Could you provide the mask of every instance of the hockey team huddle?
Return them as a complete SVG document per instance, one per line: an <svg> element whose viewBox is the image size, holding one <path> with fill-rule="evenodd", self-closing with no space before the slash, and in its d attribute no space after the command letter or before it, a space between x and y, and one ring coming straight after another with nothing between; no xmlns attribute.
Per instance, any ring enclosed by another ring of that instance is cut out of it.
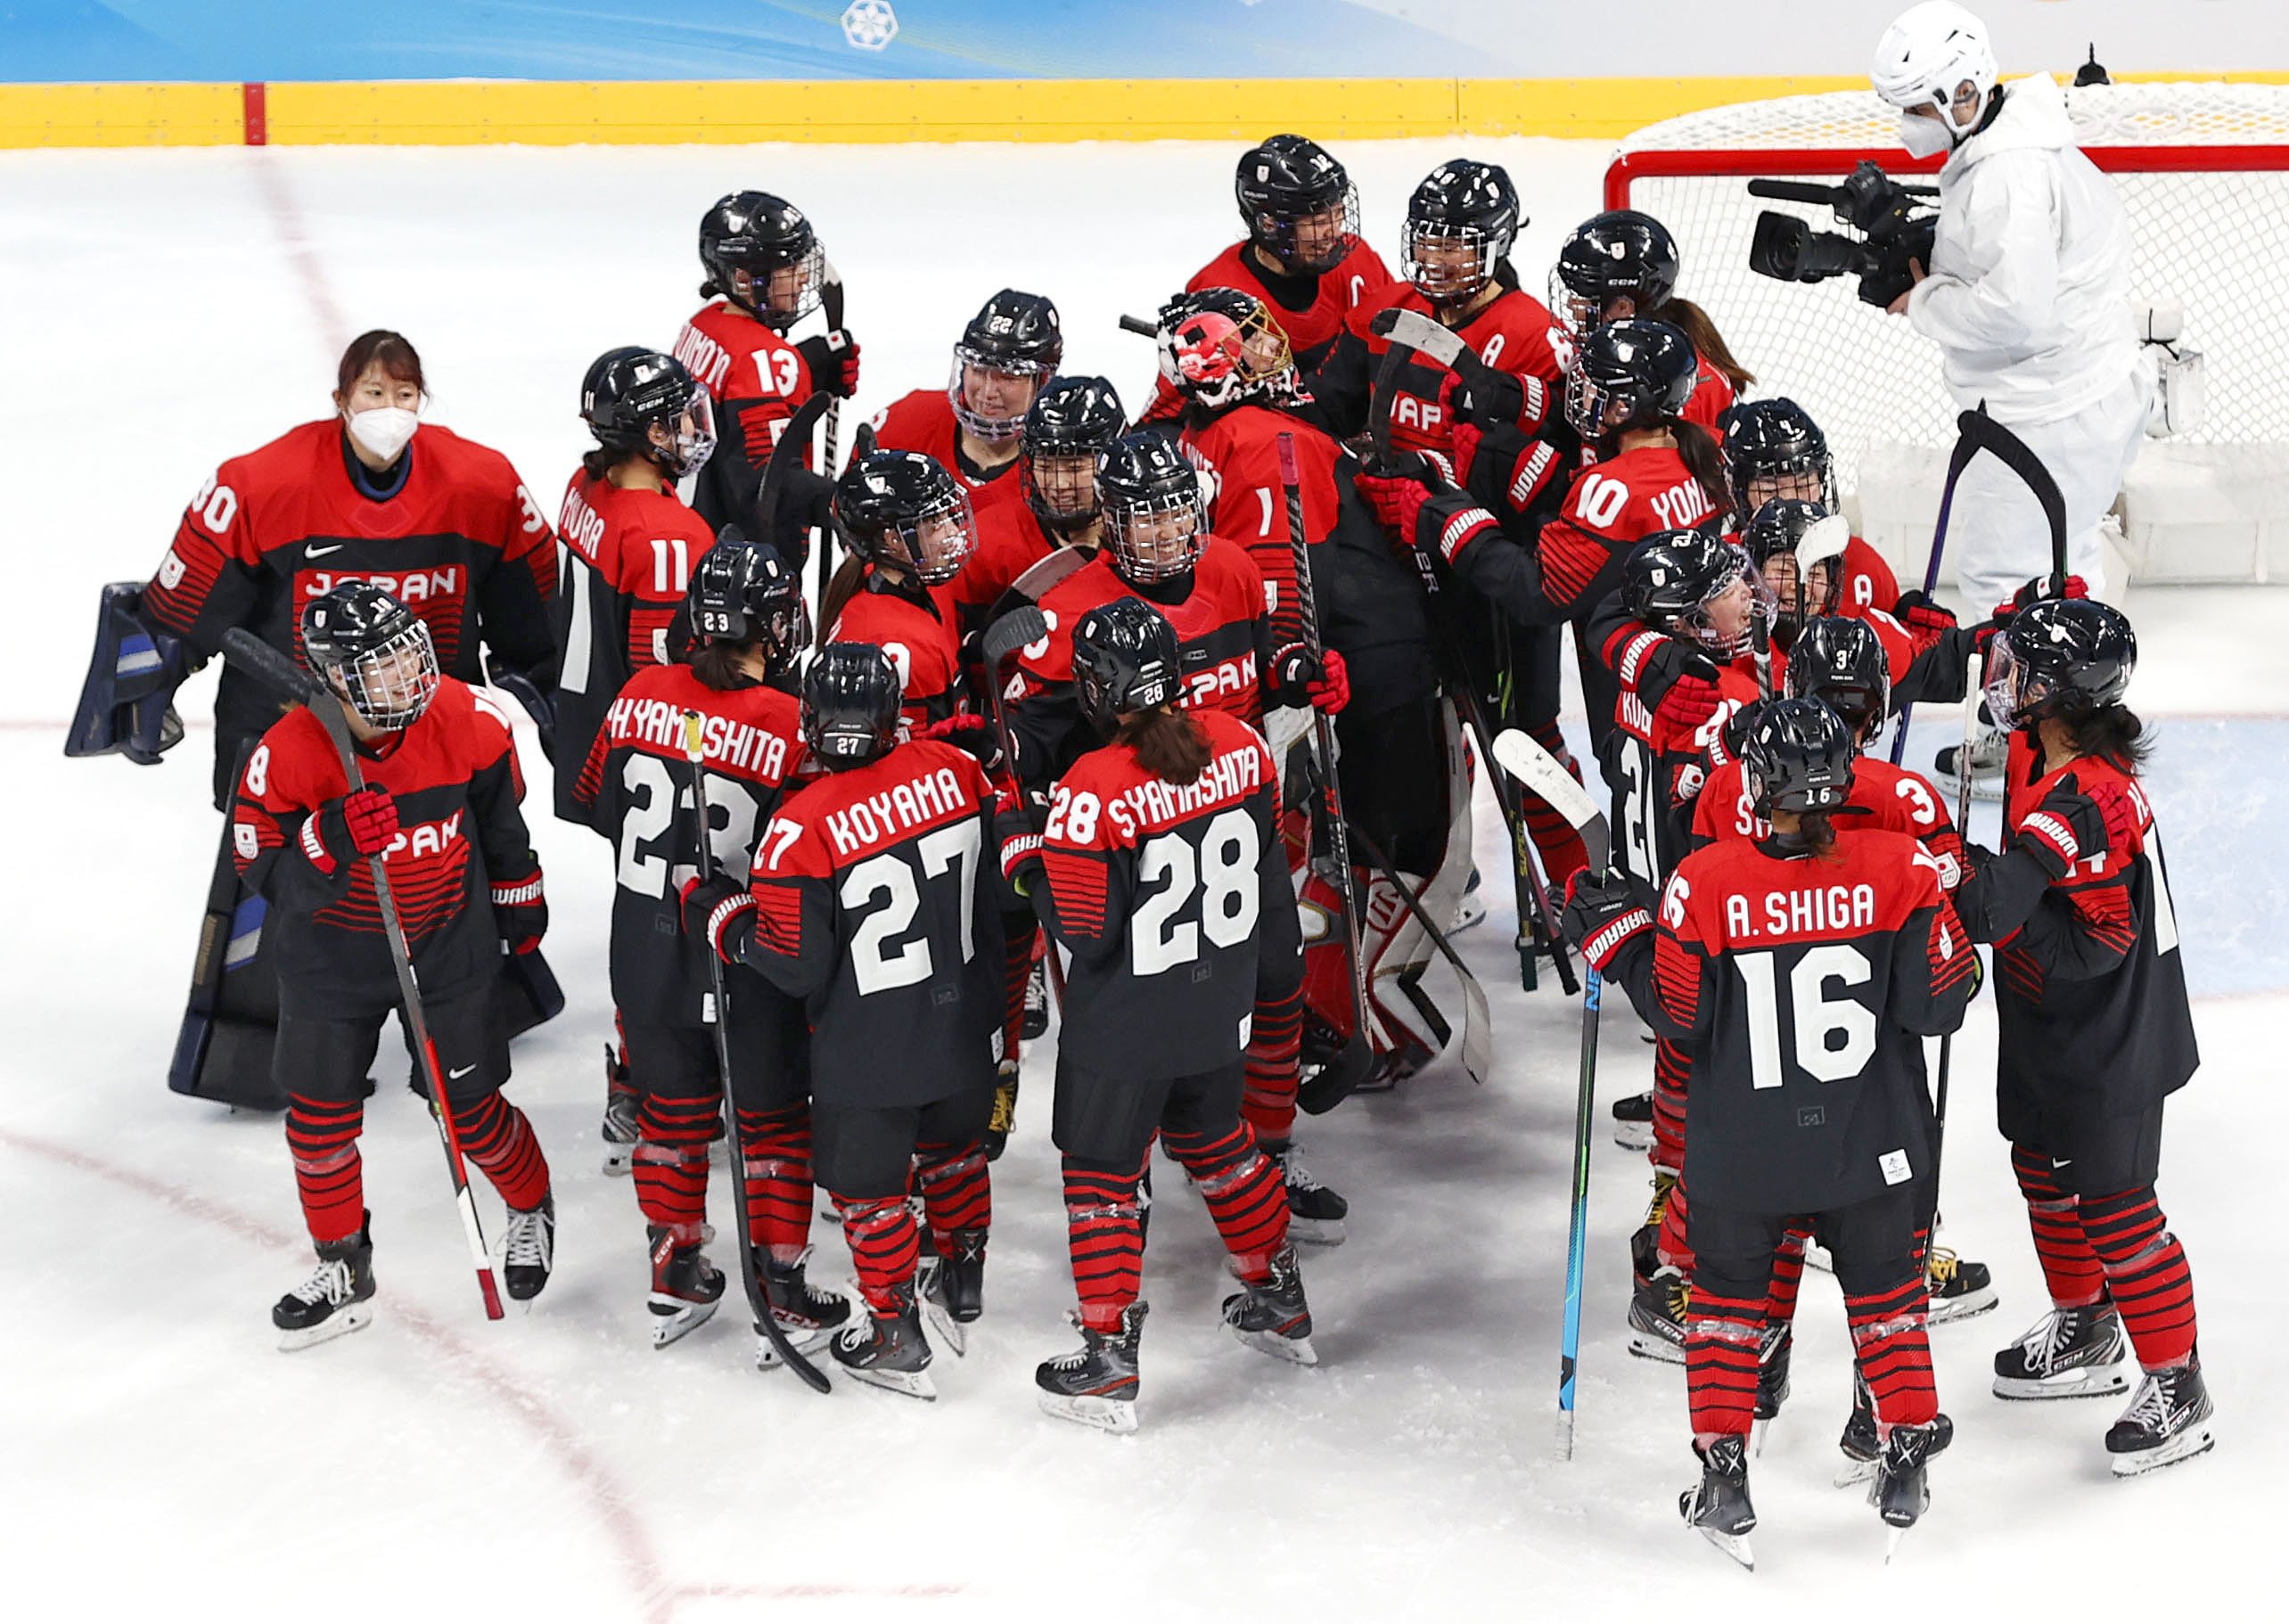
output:
<svg viewBox="0 0 2289 1624"><path fill-rule="evenodd" d="M917 388L835 447L862 355L812 222L777 194L735 191L701 218L701 306L670 347L612 349L588 366L578 408L595 441L549 521L502 455L421 417L426 375L404 336L368 332L340 359L332 414L220 466L127 613L171 677L120 712L149 753L172 681L246 631L306 669L305 704L233 652L217 696L217 790L238 882L267 901L286 1139L318 1267L272 1311L289 1349L368 1324L377 1281L357 1147L381 1024L401 1007L472 1226L464 1161L505 1203L499 1284L522 1300L546 1287L555 1241L551 1167L508 1082L504 964L536 964L549 915L503 692L537 720L557 816L595 830L612 873L605 1170L631 1175L649 1261L646 1323L663 1347L709 1319L735 1274L763 1340L758 1357L930 1398L933 1352L960 1352L984 1305L995 1160L1012 1134L1047 1132L1060 1155L1079 1345L1038 1367L1044 1409L1117 1432L1136 1427L1155 1144L1206 1204L1237 1281L1222 1318L1251 1349L1316 1362L1299 1245L1341 1243L1350 1206L1298 1156L1297 1116L1414 1077L1453 1037L1423 976L1481 906L1469 854L1474 784L1510 825L1522 972L1617 984L1653 1037L1652 1087L1613 1112L1655 1169L1627 1316L1633 1351L1684 1366L1700 1477L1685 1520L1745 1560L1751 1431L1786 1399L1798 1281L1817 1243L1844 1292L1857 1366L1842 1450L1888 1525L1912 1525L1953 1425L1938 1407L1927 1327L1995 1305L1987 1269L1936 1245L1940 1130L1924 1041L1954 1033L1985 980L2001 1029L1996 1094L2052 1306L1994 1361L1999 1398L2066 1398L2138 1390L2104 1442L2125 1473L2209 1448L2189 1268L2154 1197L2163 1104L2197 1062L2131 684L2132 627L2074 575L2039 574L1973 624L1910 590L1840 516L1826 443L1810 413L1757 382L1678 285L1677 244L1648 214L1603 211L1568 235L1540 299L1513 265L1519 195L1501 167L1459 157L1433 168L1407 200L1396 278L1364 238L1345 168L1311 139L1276 135L1240 156L1235 193L1245 231L1157 312L1152 399L1072 370L1053 299L1005 289L959 333L947 384ZM2001 850L1966 842L1948 805L1970 751L1932 781L1870 749L1914 701L1979 701L2003 739ZM1586 820L1497 764L1499 735L1581 777L1557 725L1568 627L1606 813ZM858 1286L853 1301L807 1275L817 1191L839 1218ZM1053 1099L1019 1101L1020 1052L1054 1041ZM734 1216L710 1226L710 1144L727 1159Z"/></svg>

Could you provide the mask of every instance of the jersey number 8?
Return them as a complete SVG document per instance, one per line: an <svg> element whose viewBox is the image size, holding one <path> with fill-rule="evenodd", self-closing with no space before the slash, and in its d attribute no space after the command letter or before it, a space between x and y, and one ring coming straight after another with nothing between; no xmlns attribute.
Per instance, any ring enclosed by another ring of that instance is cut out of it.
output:
<svg viewBox="0 0 2289 1624"><path fill-rule="evenodd" d="M1173 831L1153 837L1139 849L1139 885L1166 880L1165 887L1141 900L1131 920L1132 970L1139 977L1151 976L1198 959L1202 934L1218 947L1231 948L1247 940L1257 925L1260 840L1255 820L1245 809L1233 808L1218 814L1202 833L1197 852L1187 837ZM1197 919L1186 915L1198 896Z"/></svg>

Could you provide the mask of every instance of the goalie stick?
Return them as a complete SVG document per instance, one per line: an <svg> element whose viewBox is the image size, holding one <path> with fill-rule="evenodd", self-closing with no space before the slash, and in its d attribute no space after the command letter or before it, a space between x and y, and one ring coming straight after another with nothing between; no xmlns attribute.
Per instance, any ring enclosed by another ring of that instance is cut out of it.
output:
<svg viewBox="0 0 2289 1624"><path fill-rule="evenodd" d="M437 1126L488 1319L500 1320L505 1312L479 1218L447 1092L445 1076L428 1029L419 984L383 858L379 853L366 860L401 997L401 1011L418 1062L427 1078L432 1117ZM280 697L304 703L320 721L336 748L349 791L365 787L365 781L346 713L337 697L289 656L266 644L244 627L234 627L224 634L223 651L227 659Z"/></svg>
<svg viewBox="0 0 2289 1624"><path fill-rule="evenodd" d="M726 1136L726 1164L731 1173L741 1281L759 1332L767 1341L770 1349L809 1387L823 1394L833 1390L828 1377L793 1347L774 1316L759 1275L745 1219L750 1210L745 1160L738 1118L735 1081L728 1028L730 1011L725 964L720 955L702 941L701 949L708 962L713 1004L713 1038L722 1087L721 1102ZM699 712L687 710L681 715L685 753L692 772L693 802L698 822L698 871L702 882L717 877L710 837L713 818L706 783L703 718Z"/></svg>
<svg viewBox="0 0 2289 1624"><path fill-rule="evenodd" d="M1573 1454L1580 1321L1586 1254L1591 1111L1594 1101L1603 978L1585 959L1583 1017L1574 1129L1557 1431L1562 1455L1570 1461ZM1588 852L1590 874L1602 879L1606 871L1611 842L1607 821L1583 785L1528 734L1508 729L1495 739L1492 751L1500 767L1558 812L1579 833Z"/></svg>
<svg viewBox="0 0 2289 1624"><path fill-rule="evenodd" d="M1455 949L1443 929L1429 914L1417 892L1395 868L1364 826L1351 831L1374 865L1390 883L1437 951L1455 971L1465 1000L1462 1061L1466 1073L1475 1085L1483 1086L1491 1069L1490 1014L1482 986Z"/></svg>

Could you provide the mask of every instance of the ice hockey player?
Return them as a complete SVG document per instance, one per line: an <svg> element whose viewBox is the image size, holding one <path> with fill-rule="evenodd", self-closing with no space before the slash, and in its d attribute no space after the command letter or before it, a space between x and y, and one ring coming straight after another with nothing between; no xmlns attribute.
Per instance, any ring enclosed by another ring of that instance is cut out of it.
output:
<svg viewBox="0 0 2289 1624"><path fill-rule="evenodd" d="M1158 609L1179 638L1184 679L1178 704L1223 710L1259 728L1268 708L1312 706L1338 714L1349 699L1348 673L1333 649L1316 661L1300 643L1274 646L1264 579L1243 548L1207 530L1200 476L1164 433L1147 428L1126 435L1101 457L1097 479L1105 542L1095 561L1050 590L1041 602L1052 627L1047 643L1023 650L1016 662L1024 692L1012 713L1021 783L1038 787L1061 775L1097 738L1079 710L1071 632L1087 612L1122 597L1139 597ZM1242 1111L1287 1181L1300 1239L1332 1244L1343 1239L1348 1203L1307 1169L1292 1141L1302 1021L1300 921L1292 906L1263 916L1258 960L1261 982L1251 1038Z"/></svg>
<svg viewBox="0 0 2289 1624"><path fill-rule="evenodd" d="M1062 376L1050 381L1027 410L1021 432L1019 472L1021 503L992 502L977 513L977 547L952 586L962 631L981 630L1027 570L1062 547L1074 549L1076 566L1096 550L1103 524L1095 485L1096 459L1126 429L1126 413L1112 383L1099 376Z"/></svg>
<svg viewBox="0 0 2289 1624"><path fill-rule="evenodd" d="M618 851L610 949L612 995L623 1015L629 1079L638 1102L633 1171L652 1259L648 1304L655 1347L676 1341L714 1314L726 1276L706 1256L708 1146L723 1117L711 980L701 943L680 930L680 889L694 878L700 831L685 741L684 717L703 719L710 808L722 822L709 838L718 872L742 881L801 752L798 701L784 687L808 636L800 582L772 549L730 539L700 559L687 593L690 658L639 669L613 702L577 778L576 799ZM779 1327L799 1350L808 1351L849 1317L846 1300L809 1286L804 1275L812 1209L807 1021L802 1003L767 983L742 979L726 1028L747 1197L732 1243L748 1245Z"/></svg>
<svg viewBox="0 0 2289 1624"><path fill-rule="evenodd" d="M1278 835L1278 781L1268 746L1251 727L1216 706L1177 707L1184 685L1177 636L1156 610L1126 596L1085 612L1071 635L1079 710L1104 743L1082 757L1055 784L1042 830L1013 798L997 821L1005 874L1032 899L1056 943L1071 956L1067 1005L1059 1040L1054 1136L1061 1153L1081 1349L1038 1367L1042 1406L1048 1414L1125 1433L1136 1426L1145 1172L1155 1135L1198 1186L1243 1288L1223 1302L1224 1322L1245 1345L1303 1365L1317 1362L1280 1172L1239 1111L1246 1043L1257 1000L1259 923L1294 906Z"/></svg>
<svg viewBox="0 0 2289 1624"><path fill-rule="evenodd" d="M1599 322L1639 317L1662 321L1686 333L1698 361L1694 390L1680 415L1721 437L1720 421L1738 391L1755 383L1754 376L1735 360L1711 317L1698 304L1676 295L1681 263L1673 236L1660 221L1638 210L1617 209L1593 216L1567 236L1550 276L1550 308L1563 317L1577 336Z"/></svg>
<svg viewBox="0 0 2289 1624"><path fill-rule="evenodd" d="M1793 1218L1805 1216L1835 1260L1858 1364L1873 1390L1881 1456L1870 1497L1896 1539L1927 1507L1926 1463L1943 1438L1928 1345L1924 1280L1915 1232L1916 1181L1931 1173L1919 1044L1957 1028L1977 983L1977 955L1940 885L1937 865L1910 835L1872 830L1838 835L1827 815L1850 795L1854 747L1847 726L1817 701L1783 700L1766 710L1742 749L1754 807L1772 828L1768 840L1711 845L1686 857L1666 883L1655 919L1621 875L1579 879L1566 905L1565 931L1661 1031L1696 1050L1684 1177L1693 1191L1694 1277L1686 1350L1694 1449L1703 1466L1701 1485L1679 1497L1684 1520L1745 1566L1756 1516L1749 1496L1747 1448L1757 1393L1775 1251Z"/></svg>
<svg viewBox="0 0 2289 1624"><path fill-rule="evenodd" d="M694 481L691 504L713 531L729 523L769 542L755 527L757 499L765 466L787 422L816 390L849 398L858 387L861 347L849 331L834 330L795 341L787 336L797 321L820 307L828 272L813 223L795 205L768 193L743 189L719 199L701 217L697 245L704 275L699 292L709 301L685 324L673 354L710 396L720 443ZM789 556L789 567L800 570L802 559Z"/></svg>
<svg viewBox="0 0 2289 1624"><path fill-rule="evenodd" d="M954 349L950 380L945 389L912 390L877 414L873 426L881 447L925 453L948 471L978 507L1021 496L1021 480L1009 477L1017 468L1025 412L1054 374L1062 357L1063 341L1057 308L1045 296L1005 288L989 299L967 324Z"/></svg>
<svg viewBox="0 0 2289 1624"><path fill-rule="evenodd" d="M1350 312L1394 282L1384 262L1359 234L1358 195L1344 167L1317 144L1300 135L1282 133L1243 152L1237 166L1234 192L1248 235L1218 255L1185 283L1187 292L1219 287L1239 291L1261 299L1292 344L1298 367L1307 373L1318 366L1333 347ZM1173 386L1163 377L1140 421L1150 422L1180 415L1182 403Z"/></svg>
<svg viewBox="0 0 2289 1624"><path fill-rule="evenodd" d="M1743 530L1769 501L1786 500L1817 504L1825 514L1838 512L1832 457L1824 433L1807 411L1784 396L1742 403L1729 409L1718 425L1735 526ZM1868 608L1894 611L1901 598L1894 572L1880 554L1856 535L1847 544L1842 574L1836 586L1835 609L1812 612L1853 612Z"/></svg>
<svg viewBox="0 0 2289 1624"><path fill-rule="evenodd" d="M972 551L975 523L967 496L948 471L930 456L913 451L879 449L855 458L838 480L832 510L835 531L848 554L829 593L827 642L870 644L882 649L901 677L906 720L927 737L956 732L989 754L991 734L983 718L968 712L963 683L959 636L946 588L963 570Z"/></svg>
<svg viewBox="0 0 2289 1624"><path fill-rule="evenodd" d="M867 1315L834 1338L832 1357L852 1377L923 1399L936 1397L916 1291L921 1237L908 1195L919 1193L936 1262L928 1286L933 1318L950 1339L980 1315L991 1189L982 1136L991 1103L1002 1013L1001 882L987 851L995 800L984 772L972 757L939 740L897 742L901 685L887 654L867 644L828 644L804 670L802 739L825 775L786 798L766 831L751 888L728 878L696 883L684 894L685 928L806 1004L811 1025L813 1173L840 1212Z"/></svg>
<svg viewBox="0 0 2289 1624"><path fill-rule="evenodd" d="M2127 1476L2184 1460L2213 1446L2212 1406L2201 1373L2191 1269L2154 1194L2165 1103L2199 1065L2175 918L2151 804L2138 774L2149 747L2142 724L2123 701L2137 659L2134 632L2118 609L2069 597L2033 603L1995 636L1986 672L1990 712L2011 729L2005 820L2010 841L1998 856L1973 846L1958 906L1973 937L1997 944L1999 1128L2008 1140L2054 1308L1995 1360L1995 1392L2005 1398L2049 1398L2120 1391L2127 1384L2118 1364L2125 1339L2145 1374L2132 1401L2104 1439L2115 1474Z"/></svg>
<svg viewBox="0 0 2289 1624"><path fill-rule="evenodd" d="M402 602L368 581L332 586L302 611L299 632L306 660L338 699L355 739L365 785L352 790L329 733L310 708L295 708L267 729L244 763L232 817L239 872L272 906L267 928L277 935L281 1016L275 1059L300 1202L319 1266L272 1309L283 1348L291 1351L365 1327L376 1286L359 1152L368 1074L383 1021L401 1002L370 865L382 864L398 903L433 1051L426 1070L443 1081L444 1101L464 1154L489 1177L509 1210L501 1267L509 1297L529 1301L546 1286L553 1261L554 1211L547 1165L525 1115L500 1097L509 1060L493 997L501 942L530 951L548 923L541 874L519 806L523 788L507 720L479 691L440 673L429 627Z"/></svg>

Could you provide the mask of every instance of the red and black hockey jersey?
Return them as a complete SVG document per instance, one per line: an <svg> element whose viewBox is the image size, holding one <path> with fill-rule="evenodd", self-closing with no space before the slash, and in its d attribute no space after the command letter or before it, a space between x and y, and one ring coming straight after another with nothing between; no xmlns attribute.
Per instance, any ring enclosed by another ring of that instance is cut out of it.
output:
<svg viewBox="0 0 2289 1624"><path fill-rule="evenodd" d="M1043 783L1060 774L1096 741L1094 733L1081 721L1073 694L1071 630L1089 610L1126 596L1145 600L1169 621L1178 641L1185 683L1180 702L1187 709L1217 708L1259 727L1265 716L1262 684L1273 652L1264 579L1243 548L1210 535L1190 578L1186 595L1170 603L1165 583L1146 591L1120 579L1104 554L1052 588L1039 602L1049 628L1047 638L1020 651L1016 682L1020 697L1010 716L1019 747L1021 775L1029 783Z"/></svg>
<svg viewBox="0 0 2289 1624"><path fill-rule="evenodd" d="M736 523L746 534L759 535L756 505L763 472L787 423L816 387L803 356L781 332L719 298L701 308L685 324L673 353L710 396L718 439L715 451L697 472L692 488L692 505L713 532L727 522ZM803 465L809 466L810 454L806 447Z"/></svg>
<svg viewBox="0 0 2289 1624"><path fill-rule="evenodd" d="M1336 466L1342 449L1325 433L1289 414L1251 403L1229 408L1198 427L1186 423L1178 440L1189 461L1215 476L1217 496L1208 513L1208 527L1218 537L1244 546L1267 583L1274 644L1281 646L1302 638L1294 563L1277 448L1282 433L1293 436L1306 544L1316 545L1327 537L1337 519Z"/></svg>
<svg viewBox="0 0 2289 1624"><path fill-rule="evenodd" d="M1956 1029L1975 987L1976 950L1940 888L1937 864L1911 836L1874 829L1841 835L1830 856L1782 856L1773 845L1730 841L1692 853L1665 885L1654 929L1626 942L1610 968L1660 1035L1694 1046L1683 1176L1698 1200L1755 1212L1817 1213L1856 1204L1930 1170L1920 1038Z"/></svg>
<svg viewBox="0 0 2289 1624"><path fill-rule="evenodd" d="M1206 735L1211 759L1193 784L1175 785L1144 768L1129 746L1107 745L1081 757L1053 791L1041 851L1046 886L1037 881L1032 898L1049 931L1071 956L1059 1043L1060 1055L1094 1071L1142 1081L1210 1071L1238 1061L1246 1046L1256 996L1259 925L1266 911L1295 904L1278 833L1278 782L1268 748L1253 728L1227 713L1203 708L1192 712Z"/></svg>
<svg viewBox="0 0 2289 1624"><path fill-rule="evenodd" d="M858 590L844 603L827 641L868 644L882 649L898 672L903 688L902 715L911 727L945 719L964 707L959 631L947 615L939 590L893 584L878 571L869 569Z"/></svg>
<svg viewBox="0 0 2289 1624"><path fill-rule="evenodd" d="M1760 698L1757 682L1736 668L1726 666L1719 670L1719 705L1712 716L1690 730L1675 726L1644 706L1630 684L1618 697L1613 726L1598 745L1602 771L1612 791L1613 856L1624 872L1651 892L1658 889L1687 851L1695 808L1715 760L1723 759L1722 737L1725 725L1740 709ZM1622 669L1628 675L1650 652L1646 643L1666 641L1661 634L1648 633L1623 652Z"/></svg>
<svg viewBox="0 0 2289 1624"><path fill-rule="evenodd" d="M1723 414L1735 404L1735 391L1730 381L1706 358L1698 358L1694 390L1679 416L1706 429L1711 436L1722 439L1720 422Z"/></svg>
<svg viewBox="0 0 2289 1624"><path fill-rule="evenodd" d="M567 485L557 528L566 555L553 614L562 657L556 707L556 748L568 770L556 775L556 815L574 822L588 821L572 794L578 775L572 763L586 761L608 708L633 673L680 657L669 642L693 569L714 542L710 527L671 490L625 489L581 471Z"/></svg>
<svg viewBox="0 0 2289 1624"><path fill-rule="evenodd" d="M505 905L537 896L542 879L519 804L523 790L507 718L485 693L447 677L420 718L404 731L358 748L365 779L396 800L401 828L382 859L423 992L441 997L489 986L500 972L501 936L492 914L496 897ZM233 810L234 857L243 882L267 898L283 1009L312 1016L339 1016L394 1007L399 994L367 861L326 845L316 815L349 790L340 759L324 726L308 709L297 707L272 725L246 760Z"/></svg>
<svg viewBox="0 0 2289 1624"><path fill-rule="evenodd" d="M1942 889L1952 894L1962 879L1963 841L1938 790L1923 775L1878 755L1864 754L1855 761L1850 799L1829 816L1837 830L1887 829L1916 836L1939 862ZM1770 839L1770 824L1755 813L1741 762L1731 759L1713 767L1693 806L1692 836L1694 847L1719 841Z"/></svg>
<svg viewBox="0 0 2289 1624"><path fill-rule="evenodd" d="M545 517L503 455L438 425L424 423L406 447L402 483L386 498L369 497L352 479L345 433L338 418L299 426L257 451L226 462L193 499L141 602L154 623L211 658L232 627L245 627L275 648L299 655L299 616L308 602L345 581L369 580L405 602L431 628L441 671L468 681L481 680L480 638L510 665L532 675L545 691L554 680L556 659L547 606L555 588L555 541ZM279 715L275 699L236 666L226 666L217 691L216 719L225 737L259 733Z"/></svg>
<svg viewBox="0 0 2289 1624"><path fill-rule="evenodd" d="M950 584L932 593L942 608L952 606L958 632L981 630L1005 594L1028 570L1062 545L1061 539L1045 528L1026 501L996 502L975 513L973 553Z"/></svg>
<svg viewBox="0 0 2289 1624"><path fill-rule="evenodd" d="M2023 733L2013 733L2007 769L2004 826L2014 835L2040 812L2041 801L2060 786L2082 791L2108 781L2128 784L2141 815L2138 849L2106 852L2075 865L2064 879L2053 882L2015 842L1994 858L1974 864L1957 897L1966 923L1978 939L1996 943L1999 1114L2005 1136L2040 1143L2037 1124L2065 1119L2090 1120L2146 1111L2186 1082L2199 1065L2175 915L2159 835L2143 788L2134 777L2088 756L2050 772Z"/></svg>
<svg viewBox="0 0 2289 1624"><path fill-rule="evenodd" d="M968 495L974 513L1004 501L1021 501L1020 463L1016 458L992 470L981 470L961 454L959 425L946 389L912 390L878 413L873 422L878 446L884 449L920 452L937 461Z"/></svg>
<svg viewBox="0 0 2289 1624"><path fill-rule="evenodd" d="M799 702L786 693L762 684L724 692L709 687L685 665L654 665L637 672L613 701L574 782L573 803L614 844L616 878L611 930L611 984L615 1005L651 1024L700 1024L712 986L702 945L680 929L681 891L696 876L699 823L682 718L688 710L702 716L713 868L743 882L751 874L755 850L801 753Z"/></svg>
<svg viewBox="0 0 2289 1624"><path fill-rule="evenodd" d="M1539 299L1513 285L1455 331L1488 366L1517 376L1525 391L1517 428L1531 432L1562 414L1564 381L1574 350L1572 336ZM1395 281L1361 301L1345 318L1345 329L1325 363L1310 379L1309 387L1331 432L1346 439L1367 426L1373 384L1390 340L1372 332L1373 319L1385 308L1405 309L1436 317L1433 306L1410 283ZM1448 371L1419 354L1400 373L1391 410L1393 433L1405 444L1445 446L1453 426L1438 398Z"/></svg>
<svg viewBox="0 0 2289 1624"><path fill-rule="evenodd" d="M1004 1015L1003 890L989 838L994 796L982 770L972 758L940 741L910 741L866 765L832 774L789 795L765 833L751 887L758 902L755 929L742 956L783 992L806 1000L811 1021L815 1098L833 1105L914 1106L993 1086Z"/></svg>

